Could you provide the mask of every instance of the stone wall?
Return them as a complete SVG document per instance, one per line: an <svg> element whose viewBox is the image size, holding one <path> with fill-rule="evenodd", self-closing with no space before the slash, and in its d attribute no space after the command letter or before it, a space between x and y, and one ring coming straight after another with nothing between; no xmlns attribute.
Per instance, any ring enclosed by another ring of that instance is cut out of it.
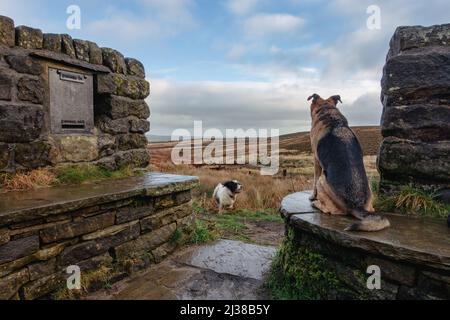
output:
<svg viewBox="0 0 450 320"><path fill-rule="evenodd" d="M49 294L65 287L68 276L66 272L67 267L74 265L80 266L83 278L101 268L107 268L109 281L113 281L152 264L158 263L188 239L193 230L195 221L192 208L191 191L198 183L197 178L155 174L116 181L113 186L108 182L82 187L66 187L0 195L0 300L11 299L20 299L31 300L49 296ZM66 200L61 200L61 194L67 194Z"/></svg>
<svg viewBox="0 0 450 320"><path fill-rule="evenodd" d="M428 27L401 27L397 29L391 41L382 81L382 100L384 108L382 120L382 132L384 137L379 158L379 168L381 175L381 190L385 192L395 191L403 185L411 184L424 189L436 191L443 190L449 192L450 188L450 24Z"/></svg>
<svg viewBox="0 0 450 320"><path fill-rule="evenodd" d="M0 16L0 172L13 172L19 170L27 170L64 163L95 163L112 170L125 166L140 167L147 166L149 158L145 133L149 131L149 108L145 101L150 92L150 85L145 79L144 65L135 59L125 57L118 51L107 48L101 48L93 42L73 39L68 35L44 34L40 30L22 26L15 27L13 21L6 17ZM62 68L69 71L86 72L94 75L94 98L95 130L90 134L52 134L50 129L48 67Z"/></svg>
<svg viewBox="0 0 450 320"><path fill-rule="evenodd" d="M281 213L286 222L287 236L275 264L278 280L300 285L299 290L307 289L309 296L315 299L350 299L425 300L450 299L450 236L445 221L397 215L388 215L393 227L382 232L370 233L358 233L343 231L355 221L350 217L325 215L312 208L309 199L310 193L298 193L286 197L282 204ZM369 266L379 267L381 284L381 289L371 290L367 287L367 281L373 272L367 273ZM297 269L300 274L293 274L290 270L297 270L293 264L303 264L303 268Z"/></svg>

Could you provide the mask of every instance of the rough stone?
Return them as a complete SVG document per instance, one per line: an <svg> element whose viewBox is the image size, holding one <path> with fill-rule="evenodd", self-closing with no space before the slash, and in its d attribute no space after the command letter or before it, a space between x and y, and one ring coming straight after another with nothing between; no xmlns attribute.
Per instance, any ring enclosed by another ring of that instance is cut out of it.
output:
<svg viewBox="0 0 450 320"><path fill-rule="evenodd" d="M192 206L189 202L189 204L183 205L173 208L164 210L141 220L141 231L153 231L158 229L166 225L176 222L178 218L184 217L192 213Z"/></svg>
<svg viewBox="0 0 450 320"><path fill-rule="evenodd" d="M43 34L41 30L32 28L25 26L18 26L15 30L16 47L17 46L27 49L43 49Z"/></svg>
<svg viewBox="0 0 450 320"><path fill-rule="evenodd" d="M132 240L138 238L140 233L140 228L138 223L128 225L116 234L110 237L104 238L82 243L65 249L61 255L59 264L62 266L67 266L80 261L86 260L94 256L101 255L110 249Z"/></svg>
<svg viewBox="0 0 450 320"><path fill-rule="evenodd" d="M55 273L55 274L48 276L44 278L41 278L33 282L27 284L23 287L22 291L22 295L25 300L33 300L37 299L58 289L65 283L66 279L63 273Z"/></svg>
<svg viewBox="0 0 450 320"><path fill-rule="evenodd" d="M1 279L0 284L0 300L8 300L12 298L18 291L22 285L29 281L29 274L27 269L24 269L16 273Z"/></svg>
<svg viewBox="0 0 450 320"><path fill-rule="evenodd" d="M418 289L425 294L429 295L443 299L448 299L450 296L450 272L446 275L442 275L432 272L424 271L419 274L418 281Z"/></svg>
<svg viewBox="0 0 450 320"><path fill-rule="evenodd" d="M386 108L383 114L382 123L382 132L384 137L388 137L392 136L405 139L417 141L433 142L437 141L450 140L450 106L446 105L437 105L423 104L425 105L395 106Z"/></svg>
<svg viewBox="0 0 450 320"><path fill-rule="evenodd" d="M148 97L150 93L150 84L144 79L139 78L131 76L127 76L120 74L111 74L104 74L98 75L97 82L97 92L100 94L108 94L121 96L126 97L133 99L138 100L144 99Z"/></svg>
<svg viewBox="0 0 450 320"><path fill-rule="evenodd" d="M164 244L151 252L155 263L157 264L162 262L166 257L175 251L177 247L176 244L173 244L169 242L169 243Z"/></svg>
<svg viewBox="0 0 450 320"><path fill-rule="evenodd" d="M73 42L76 55L77 59L88 62L90 62L89 50L90 46L88 42L89 41L86 41L78 39L74 39Z"/></svg>
<svg viewBox="0 0 450 320"><path fill-rule="evenodd" d="M88 272L94 270L96 270L101 267L112 267L113 259L109 254L110 253L105 253L105 254L98 256L92 258L78 263L77 264L82 272Z"/></svg>
<svg viewBox="0 0 450 320"><path fill-rule="evenodd" d="M9 230L7 229L0 229L0 246L5 244L9 242L10 241L10 237Z"/></svg>
<svg viewBox="0 0 450 320"><path fill-rule="evenodd" d="M66 54L71 57L74 58L76 58L76 53L71 35L64 34L60 36L62 41L61 44L62 53Z"/></svg>
<svg viewBox="0 0 450 320"><path fill-rule="evenodd" d="M446 24L442 25L437 25L429 27L407 26L398 27L390 43L390 50L388 55L388 59L398 55L403 52L410 50L433 46L449 46L450 42L450 24Z"/></svg>
<svg viewBox="0 0 450 320"><path fill-rule="evenodd" d="M116 151L116 141L114 137L110 135L106 134L103 134L98 136L98 145L99 155L101 158L106 157L113 155Z"/></svg>
<svg viewBox="0 0 450 320"><path fill-rule="evenodd" d="M104 98L99 102L98 106L101 111L101 113L105 114L114 120L130 116L134 116L140 119L148 119L150 116L150 112L149 107L144 100L134 100L124 97L112 95Z"/></svg>
<svg viewBox="0 0 450 320"><path fill-rule="evenodd" d="M160 229L143 235L137 239L133 241L124 244L117 247L115 251L117 260L121 263L131 257L138 255L138 256L151 251L157 248L163 244L168 242L173 234L176 230L176 224L174 223Z"/></svg>
<svg viewBox="0 0 450 320"><path fill-rule="evenodd" d="M129 119L130 128L130 132L144 134L150 131L150 123L148 120L140 119L133 117Z"/></svg>
<svg viewBox="0 0 450 320"><path fill-rule="evenodd" d="M32 141L38 138L42 129L44 116L42 107L38 106L24 105L4 105L0 104L0 141L11 143L23 143Z"/></svg>
<svg viewBox="0 0 450 320"><path fill-rule="evenodd" d="M8 166L11 160L11 151L9 145L0 143L0 171ZM1 244L1 239L0 242Z"/></svg>
<svg viewBox="0 0 450 320"><path fill-rule="evenodd" d="M380 267L382 274L382 278L390 281L391 282L412 287L415 285L416 277L416 270L414 267L410 266L400 263L378 258L370 257L366 259L367 266L375 265Z"/></svg>
<svg viewBox="0 0 450 320"><path fill-rule="evenodd" d="M152 201L151 201L142 206L130 206L122 208L117 211L116 219L118 224L125 223L131 221L137 220L151 215L154 214L154 206Z"/></svg>
<svg viewBox="0 0 450 320"><path fill-rule="evenodd" d="M450 180L450 142L446 141L431 143L424 143L390 137L384 140L381 149L379 157L379 166L382 171L383 178L405 181L408 181L411 177L423 179L430 181L441 181L445 182Z"/></svg>
<svg viewBox="0 0 450 320"><path fill-rule="evenodd" d="M33 143L23 144L15 144L15 156L14 158L16 163L21 166L28 169L36 169L40 167L43 167L54 164L51 158L51 145L50 145L44 141L38 141Z"/></svg>
<svg viewBox="0 0 450 320"><path fill-rule="evenodd" d="M137 168L145 167L149 166L150 156L147 149L139 149L137 150L131 150L123 152L118 152L115 156L117 167L122 168L128 166L136 167Z"/></svg>
<svg viewBox="0 0 450 320"><path fill-rule="evenodd" d="M1 73L3 74L0 74L0 100L3 100L10 101L12 97L12 88L13 84L11 76L10 75Z"/></svg>
<svg viewBox="0 0 450 320"><path fill-rule="evenodd" d="M130 228L130 226L134 226L139 222L135 221L126 224L116 225L110 226L112 227L102 229L96 232L91 233L84 236L82 238L83 241L89 241L98 239L103 238L111 237L116 235Z"/></svg>
<svg viewBox="0 0 450 320"><path fill-rule="evenodd" d="M48 276L54 274L54 273L56 269L56 258L50 260L33 264L28 266L28 268L30 276L30 281L34 281L40 278L43 278Z"/></svg>
<svg viewBox="0 0 450 320"><path fill-rule="evenodd" d="M14 241L11 241L1 246L0 247L0 264L2 264L27 256L33 254L39 250L39 237L35 236L30 237Z"/></svg>
<svg viewBox="0 0 450 320"><path fill-rule="evenodd" d="M413 54L403 54L390 59L385 66L382 81L382 88L383 102L384 106L401 106L407 104L419 104L423 103L446 104L450 103L450 47L442 48L434 48L428 48Z"/></svg>
<svg viewBox="0 0 450 320"><path fill-rule="evenodd" d="M42 104L44 99L44 89L42 83L42 81L31 78L26 77L22 77L18 82L17 87L17 97L22 101L28 101L37 104Z"/></svg>
<svg viewBox="0 0 450 320"><path fill-rule="evenodd" d="M0 16L0 44L5 45L9 47L14 47L15 43L15 35L14 22L13 20L9 18L4 16Z"/></svg>
<svg viewBox="0 0 450 320"><path fill-rule="evenodd" d="M125 118L113 120L106 116L100 116L96 121L97 126L102 132L114 135L121 134L125 134L129 132L130 126L129 120Z"/></svg>
<svg viewBox="0 0 450 320"><path fill-rule="evenodd" d="M54 242L61 240L73 238L81 235L91 233L98 230L103 229L114 224L115 222L115 214L116 213L112 212L85 219L78 222L74 222L66 224L58 225L45 229L40 232L40 238L42 243L46 244Z"/></svg>
<svg viewBox="0 0 450 320"><path fill-rule="evenodd" d="M53 137L52 141L56 154L54 154L55 162L70 162L74 163L85 162L89 162L97 160L99 156L98 142L98 138L96 136L66 135L60 135L56 137Z"/></svg>
<svg viewBox="0 0 450 320"><path fill-rule="evenodd" d="M94 163L96 165L107 170L111 171L115 171L118 169L115 158L112 156L110 157L106 157L101 159Z"/></svg>
<svg viewBox="0 0 450 320"><path fill-rule="evenodd" d="M139 61L135 59L131 58L126 58L125 60L127 68L127 74L133 76L142 77L140 78L145 78L145 69L142 63Z"/></svg>
<svg viewBox="0 0 450 320"><path fill-rule="evenodd" d="M119 52L116 50L108 48L102 48L103 62L105 66L109 67L112 72L115 73L125 74L127 69L124 56Z"/></svg>
<svg viewBox="0 0 450 320"><path fill-rule="evenodd" d="M20 73L24 73L34 75L39 75L43 73L43 69L40 63L38 62L34 59L29 56L19 55L10 55L6 57L6 60L10 66L12 68L18 72Z"/></svg>
<svg viewBox="0 0 450 320"><path fill-rule="evenodd" d="M47 33L43 35L43 49L55 52L59 52L58 53L62 51L62 40L61 35L57 34L51 34Z"/></svg>
<svg viewBox="0 0 450 320"><path fill-rule="evenodd" d="M123 135L118 135L117 138L118 149L122 151L130 150L135 149L142 149L146 148L148 144L148 140L147 139L144 135L140 134L121 134Z"/></svg>
<svg viewBox="0 0 450 320"><path fill-rule="evenodd" d="M90 59L89 62L93 64L97 64L102 65L103 63L102 51L100 47L95 43L90 41L88 41L89 47L89 55Z"/></svg>

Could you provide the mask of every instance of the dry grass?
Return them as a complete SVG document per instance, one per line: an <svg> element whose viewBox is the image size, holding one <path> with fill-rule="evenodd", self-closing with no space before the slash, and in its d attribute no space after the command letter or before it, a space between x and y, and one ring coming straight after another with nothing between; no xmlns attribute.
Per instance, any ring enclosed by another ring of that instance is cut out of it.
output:
<svg viewBox="0 0 450 320"><path fill-rule="evenodd" d="M237 197L236 209L260 210L278 210L282 199L287 195L291 193L300 191L312 188L312 182L311 177L300 176L289 178L280 178L268 176L261 176L257 170L241 168L229 168L225 170L217 170L206 167L179 166L159 165L154 170L194 176L200 177L200 187L196 189L194 196L198 205L208 210L216 210L217 206L212 198L214 190L218 183L234 179L240 181L244 187L244 192Z"/></svg>
<svg viewBox="0 0 450 320"><path fill-rule="evenodd" d="M52 171L46 168L43 168L24 173L17 173L13 175L5 174L2 178L0 182L3 187L4 191L20 191L48 187L54 184L56 180L56 174Z"/></svg>

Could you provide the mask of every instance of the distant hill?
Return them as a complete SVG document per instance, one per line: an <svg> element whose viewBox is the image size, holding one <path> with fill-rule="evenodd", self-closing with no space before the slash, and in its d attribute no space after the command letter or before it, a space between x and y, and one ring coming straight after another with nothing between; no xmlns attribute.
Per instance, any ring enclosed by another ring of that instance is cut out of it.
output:
<svg viewBox="0 0 450 320"><path fill-rule="evenodd" d="M377 155L382 141L381 128L378 126L370 126L368 127L354 127L352 128L357 135L360 141L364 151L364 155ZM311 147L310 136L309 132L304 132L302 133L296 133L292 134L284 135L280 137L280 149L292 150L296 150L300 152L311 153Z"/></svg>

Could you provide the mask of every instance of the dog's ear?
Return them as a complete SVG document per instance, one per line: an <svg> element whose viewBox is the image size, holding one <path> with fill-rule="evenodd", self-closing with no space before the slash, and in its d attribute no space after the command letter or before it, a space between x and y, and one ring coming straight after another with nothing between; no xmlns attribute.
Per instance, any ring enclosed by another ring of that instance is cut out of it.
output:
<svg viewBox="0 0 450 320"><path fill-rule="evenodd" d="M308 98L308 102L309 101L313 100L313 103L316 103L318 99L322 98L317 94L314 94Z"/></svg>
<svg viewBox="0 0 450 320"><path fill-rule="evenodd" d="M343 103L341 99L341 96L340 95L337 95L333 96L329 99L332 99L335 103L336 106L339 102L340 103L342 104Z"/></svg>
<svg viewBox="0 0 450 320"><path fill-rule="evenodd" d="M227 188L232 192L235 193L238 188L237 182L236 184L234 181L227 181L229 182L225 182L223 185Z"/></svg>

